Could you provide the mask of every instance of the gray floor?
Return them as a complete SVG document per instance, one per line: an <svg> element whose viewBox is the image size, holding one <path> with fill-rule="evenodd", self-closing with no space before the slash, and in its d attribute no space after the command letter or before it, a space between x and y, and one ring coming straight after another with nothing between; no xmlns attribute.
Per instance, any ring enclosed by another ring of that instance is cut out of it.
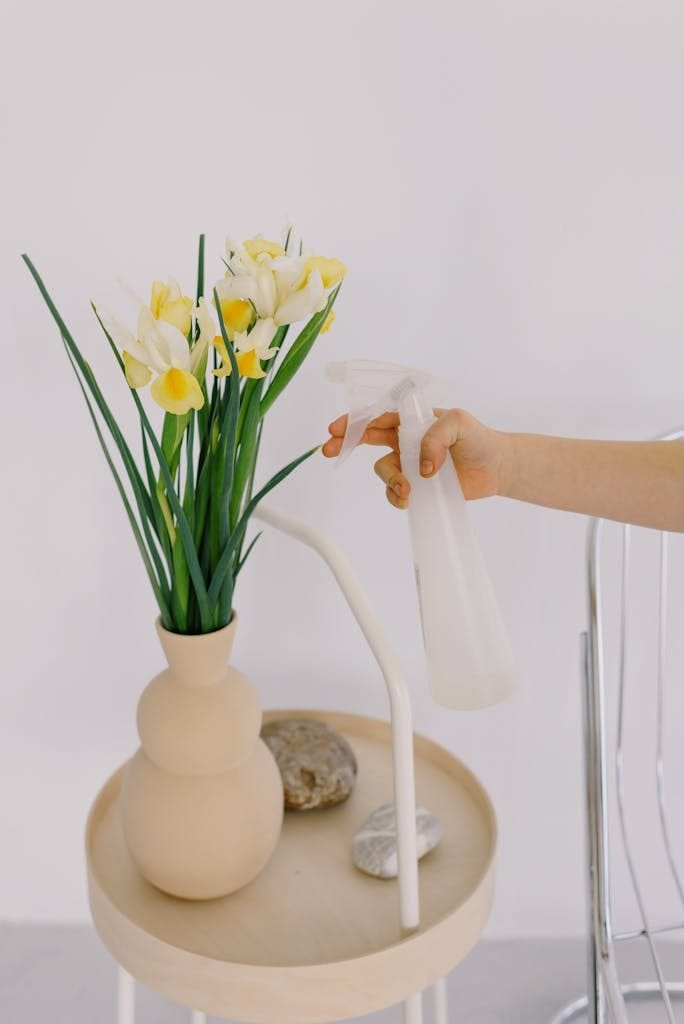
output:
<svg viewBox="0 0 684 1024"><path fill-rule="evenodd" d="M5 925L0 926L0 1024L115 1024L115 966L91 930L84 927L49 927ZM540 941L482 942L449 978L450 1020L454 1024L545 1024L563 1004L583 990L584 952L581 942L562 940ZM138 1024L189 1024L189 1012L168 1004L155 994L138 987ZM670 976L684 978L684 947L671 944L663 949L663 959ZM638 1008L629 1019L642 1024L655 1024L666 1019L663 1009ZM394 1008L362 1018L365 1024L390 1024L401 1021L400 1010ZM639 961L638 950L632 950L624 967L646 977L648 964Z"/></svg>

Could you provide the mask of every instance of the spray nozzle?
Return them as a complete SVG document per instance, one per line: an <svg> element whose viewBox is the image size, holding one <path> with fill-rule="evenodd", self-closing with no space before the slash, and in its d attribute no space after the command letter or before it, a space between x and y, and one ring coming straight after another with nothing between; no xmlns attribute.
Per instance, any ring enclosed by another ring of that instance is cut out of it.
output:
<svg viewBox="0 0 684 1024"><path fill-rule="evenodd" d="M398 411L402 425L411 423L428 425L433 419L432 406L425 393L435 379L422 371L401 365L363 360L347 361L328 364L327 375L331 381L344 384L349 411L347 428L337 464L340 465L360 442L369 423L377 417L388 411Z"/></svg>

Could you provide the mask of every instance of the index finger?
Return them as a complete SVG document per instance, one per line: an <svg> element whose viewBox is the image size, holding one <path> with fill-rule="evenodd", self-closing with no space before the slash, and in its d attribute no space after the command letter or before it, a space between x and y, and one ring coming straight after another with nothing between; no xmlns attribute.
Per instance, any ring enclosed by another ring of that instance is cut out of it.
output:
<svg viewBox="0 0 684 1024"><path fill-rule="evenodd" d="M367 427L367 432L373 430L387 430L396 429L399 424L399 417L397 412L386 412L370 421ZM328 426L328 430L333 437L343 437L346 431L348 422L348 414L342 414Z"/></svg>

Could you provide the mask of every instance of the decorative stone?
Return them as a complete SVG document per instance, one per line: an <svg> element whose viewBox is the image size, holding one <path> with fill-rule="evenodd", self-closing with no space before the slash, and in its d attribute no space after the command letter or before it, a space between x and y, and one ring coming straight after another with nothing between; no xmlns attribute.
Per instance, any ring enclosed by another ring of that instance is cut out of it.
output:
<svg viewBox="0 0 684 1024"><path fill-rule="evenodd" d="M398 874L398 863L395 808L393 803L383 805L374 811L363 824L353 839L352 848L352 858L356 867L368 874L381 878L395 878ZM416 807L417 855L419 860L436 846L442 838L442 830L439 820L425 808Z"/></svg>
<svg viewBox="0 0 684 1024"><path fill-rule="evenodd" d="M357 775L357 762L353 751L346 739L322 722L308 719L283 719L269 722L262 727L261 736L273 755L280 771L284 790L284 805L286 810L306 810L326 808L341 803L349 797Z"/></svg>

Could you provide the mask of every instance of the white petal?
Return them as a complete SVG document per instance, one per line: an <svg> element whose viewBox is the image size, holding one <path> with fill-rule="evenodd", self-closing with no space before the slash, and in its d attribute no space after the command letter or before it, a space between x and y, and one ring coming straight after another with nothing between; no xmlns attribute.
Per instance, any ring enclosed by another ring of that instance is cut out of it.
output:
<svg viewBox="0 0 684 1024"><path fill-rule="evenodd" d="M235 348L239 351L248 351L252 349L256 349L261 358L270 358L270 355L267 357L261 353L269 350L270 345L277 330L277 326L272 318L258 320L250 333L236 334L235 343Z"/></svg>
<svg viewBox="0 0 684 1024"><path fill-rule="evenodd" d="M200 330L199 341L206 341L208 345L213 342L214 337L219 333L206 298L201 297L198 306L195 311L196 319Z"/></svg>
<svg viewBox="0 0 684 1024"><path fill-rule="evenodd" d="M100 317L107 332L118 346L122 349L131 350L131 345L137 344L134 334L121 322L117 316L112 314L100 313Z"/></svg>
<svg viewBox="0 0 684 1024"><path fill-rule="evenodd" d="M326 297L320 273L316 270L309 275L307 283L303 289L293 293L280 305L275 314L275 320L277 325L288 324L307 319L314 313L324 308L326 301Z"/></svg>
<svg viewBox="0 0 684 1024"><path fill-rule="evenodd" d="M242 245L231 238L226 238L226 253L231 270L236 274L254 274L257 267L256 263Z"/></svg>
<svg viewBox="0 0 684 1024"><path fill-rule="evenodd" d="M257 292L257 284L256 280L252 275L246 274L226 277L218 282L215 287L220 299L243 299L253 301L256 306Z"/></svg>
<svg viewBox="0 0 684 1024"><path fill-rule="evenodd" d="M190 372L194 373L199 364L202 357L207 350L209 343L208 337L200 335L190 351L189 358L189 366Z"/></svg>
<svg viewBox="0 0 684 1024"><path fill-rule="evenodd" d="M128 352L134 359L146 366L153 366L149 359L147 350L134 335L115 315L101 314L103 324L115 343L124 351Z"/></svg>
<svg viewBox="0 0 684 1024"><path fill-rule="evenodd" d="M179 369L188 370L190 363L190 349L186 338L177 327L164 321L160 320L156 322L156 328L159 335L163 338L166 349L169 355L170 365Z"/></svg>
<svg viewBox="0 0 684 1024"><path fill-rule="evenodd" d="M183 293L180 285L174 278L170 277L168 279L167 286L169 290L168 300L172 301L182 297Z"/></svg>
<svg viewBox="0 0 684 1024"><path fill-rule="evenodd" d="M303 277L304 267L304 262L301 258L279 257L271 263L275 275L277 291L277 305L280 306L288 297L290 293L299 283Z"/></svg>
<svg viewBox="0 0 684 1024"><path fill-rule="evenodd" d="M119 279L118 284L124 292L129 300L137 311L139 312L141 308L145 308L147 305L123 280Z"/></svg>
<svg viewBox="0 0 684 1024"><path fill-rule="evenodd" d="M273 316L276 307L277 295L276 281L273 272L267 267L261 264L257 272L256 277L257 289L254 301L259 317L264 318L269 318Z"/></svg>
<svg viewBox="0 0 684 1024"><path fill-rule="evenodd" d="M160 341L156 331L156 323L149 307L143 306L138 316L138 340L145 353L145 363L158 373L164 373L169 367L168 355L163 346L160 351Z"/></svg>
<svg viewBox="0 0 684 1024"><path fill-rule="evenodd" d="M146 360L147 364L159 373L163 373L176 364L172 360L172 350L168 343L166 332L162 330L162 326L171 327L162 321L155 320L149 308L143 308L140 312L138 323L138 335L140 343L144 348L147 356ZM187 349L187 342L183 339L184 343ZM181 337L180 332L173 328Z"/></svg>

